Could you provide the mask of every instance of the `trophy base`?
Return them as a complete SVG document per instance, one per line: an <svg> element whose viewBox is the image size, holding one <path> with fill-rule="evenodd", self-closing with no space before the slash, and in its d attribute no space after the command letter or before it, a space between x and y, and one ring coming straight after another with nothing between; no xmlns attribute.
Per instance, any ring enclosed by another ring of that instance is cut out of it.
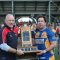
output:
<svg viewBox="0 0 60 60"><path fill-rule="evenodd" d="M29 53L36 52L38 50L36 46L31 46L33 47L21 47L20 49L25 53Z"/></svg>
<svg viewBox="0 0 60 60"><path fill-rule="evenodd" d="M31 46L33 47L23 47L19 48L25 53L22 55L18 56L18 59L37 59L38 58L36 54L37 48L36 46Z"/></svg>

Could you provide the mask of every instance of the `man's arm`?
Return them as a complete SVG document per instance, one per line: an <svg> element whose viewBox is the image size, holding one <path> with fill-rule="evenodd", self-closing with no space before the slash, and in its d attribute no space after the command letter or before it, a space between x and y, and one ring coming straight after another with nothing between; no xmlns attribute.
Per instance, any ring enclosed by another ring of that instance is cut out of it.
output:
<svg viewBox="0 0 60 60"><path fill-rule="evenodd" d="M7 52L16 53L17 55L21 55L24 54L22 50L17 50L9 46L5 43L1 43L3 44L0 44L0 49L3 50Z"/></svg>
<svg viewBox="0 0 60 60"><path fill-rule="evenodd" d="M45 50L48 51L49 51L56 47L57 47L57 42L55 40L53 43L52 41L50 47Z"/></svg>
<svg viewBox="0 0 60 60"><path fill-rule="evenodd" d="M57 46L57 42L52 42L50 46L44 50L37 51L37 55L40 55L52 50L54 48Z"/></svg>

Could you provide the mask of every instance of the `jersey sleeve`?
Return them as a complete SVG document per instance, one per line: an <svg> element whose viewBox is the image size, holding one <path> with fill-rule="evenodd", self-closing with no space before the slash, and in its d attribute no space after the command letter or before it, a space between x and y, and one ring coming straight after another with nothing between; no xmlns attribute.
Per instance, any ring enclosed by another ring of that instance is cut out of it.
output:
<svg viewBox="0 0 60 60"><path fill-rule="evenodd" d="M7 37L7 31L8 31L5 27L2 32L2 39L3 43L6 43L6 37L7 39L6 35Z"/></svg>
<svg viewBox="0 0 60 60"><path fill-rule="evenodd" d="M53 32L50 30L48 30L48 40L51 42L56 41L54 32Z"/></svg>
<svg viewBox="0 0 60 60"><path fill-rule="evenodd" d="M32 37L33 39L35 36L35 31L31 31Z"/></svg>

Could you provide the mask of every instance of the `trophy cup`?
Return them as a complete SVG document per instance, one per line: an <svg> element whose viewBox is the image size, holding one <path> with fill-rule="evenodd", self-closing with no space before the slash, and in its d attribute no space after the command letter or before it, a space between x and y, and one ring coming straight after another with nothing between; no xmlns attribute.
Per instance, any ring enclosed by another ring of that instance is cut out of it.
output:
<svg viewBox="0 0 60 60"><path fill-rule="evenodd" d="M31 26L26 25L21 27L20 28L20 33L21 31L20 36L20 42L19 46L21 46L17 48L20 49L24 52L24 55L19 57L21 58L19 59L23 58L25 59L26 58L37 58L36 53L37 49L38 50L36 46L33 46L33 43L31 33Z"/></svg>

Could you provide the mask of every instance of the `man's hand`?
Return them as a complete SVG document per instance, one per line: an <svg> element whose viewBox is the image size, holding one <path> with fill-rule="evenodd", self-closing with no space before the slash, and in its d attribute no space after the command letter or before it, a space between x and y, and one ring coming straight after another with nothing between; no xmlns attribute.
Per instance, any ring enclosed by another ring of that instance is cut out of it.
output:
<svg viewBox="0 0 60 60"><path fill-rule="evenodd" d="M17 55L23 55L25 53L21 50L17 50L16 53L17 51Z"/></svg>

